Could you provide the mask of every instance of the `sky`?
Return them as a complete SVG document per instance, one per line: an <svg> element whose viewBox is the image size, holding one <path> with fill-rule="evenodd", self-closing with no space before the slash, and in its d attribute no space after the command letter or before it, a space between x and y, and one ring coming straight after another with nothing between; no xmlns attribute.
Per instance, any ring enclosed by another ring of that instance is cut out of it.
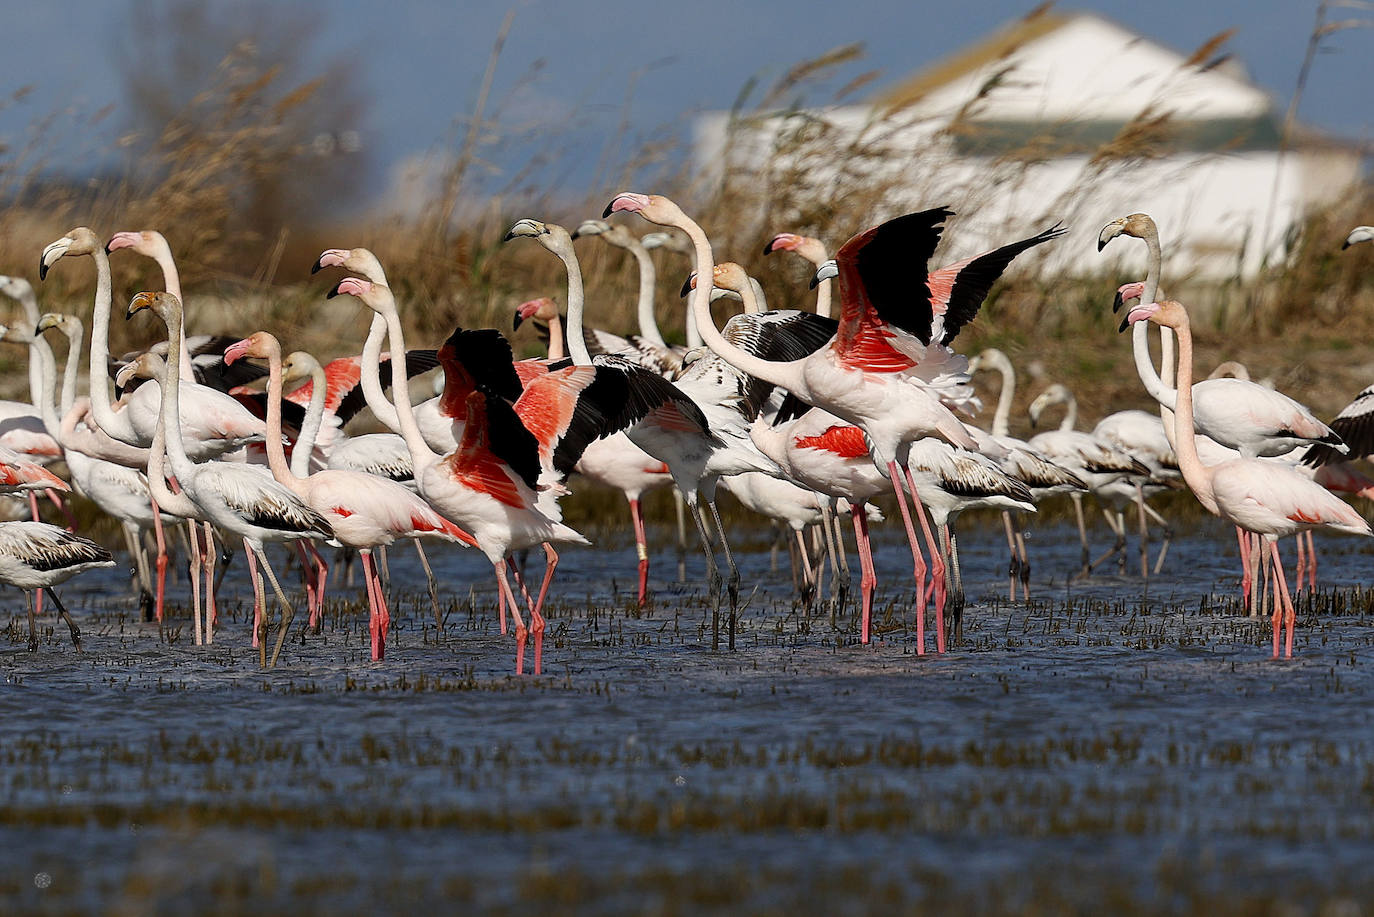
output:
<svg viewBox="0 0 1374 917"><path fill-rule="evenodd" d="M787 4L716 0L666 3L649 0L526 0L516 3L426 0L306 0L312 10L309 42L301 49L306 73L326 60L344 60L365 101L358 128L369 166L365 180L340 194L354 206L375 205L404 163L419 157L442 157L460 131L456 119L472 110L501 21L513 10L513 22L495 73L491 97L510 140L490 149L482 173L497 183L534 155L559 155L565 164L539 175L546 182L587 182L605 145L625 123L624 149L687 125L694 112L730 107L752 79L768 85L794 64L849 42L864 44L864 59L846 66L808 101L828 102L833 88L869 70L878 72L868 92L901 79L1031 10L1034 2L999 0L957 3L920 0L788 0ZM69 174L91 170L96 150L109 150L125 125L122 74L140 63L129 59L130 35L148 32L138 0L64 0L62 4L8 3L5 18L5 53L0 56L0 98L31 85L25 98L0 107L0 143L15 149L49 116L81 128L47 159ZM1282 110L1291 96L1314 19L1316 0L1156 0L1150 3L1085 0L1056 6L1061 12L1094 11L1185 55L1224 29L1236 29L1228 47ZM1374 58L1374 29L1358 28L1332 33L1317 58L1300 109L1301 122L1353 140L1374 141L1374 94L1368 91ZM248 13L265 7L217 0L211 4L249 28L272 28L272 22L247 22ZM571 150L541 150L541 126L577 127L552 134ZM1337 7L1331 19L1374 18L1374 12ZM155 36L154 48L174 41L174 36Z"/></svg>

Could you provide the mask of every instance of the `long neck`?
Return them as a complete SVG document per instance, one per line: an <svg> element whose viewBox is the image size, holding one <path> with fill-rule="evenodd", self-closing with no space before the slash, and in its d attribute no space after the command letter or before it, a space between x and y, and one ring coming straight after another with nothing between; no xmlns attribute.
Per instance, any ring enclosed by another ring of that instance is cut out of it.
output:
<svg viewBox="0 0 1374 917"><path fill-rule="evenodd" d="M273 346L268 348L268 365L269 371L267 397L266 439L265 444L269 467L275 480L299 494L302 489L302 482L293 474L286 457L282 440L282 397L283 393L281 348ZM323 386L315 385L315 391L321 390ZM296 446L297 451L302 447L299 440Z"/></svg>
<svg viewBox="0 0 1374 917"><path fill-rule="evenodd" d="M30 330L36 335L30 343L31 353L36 354L46 353L49 359L53 359L51 347L43 337L35 330L40 317L35 293L30 289L18 297ZM37 407L42 396L43 386L43 366L40 359L31 358L28 371L31 401Z"/></svg>
<svg viewBox="0 0 1374 917"><path fill-rule="evenodd" d="M166 454L174 473L180 478L188 478L194 474L194 466L185 452L179 414L180 365L178 360L167 359L165 366L164 378L161 388L161 419L163 424ZM182 336L182 316L179 308L170 308L165 317L168 334L168 354L174 353L180 344Z"/></svg>
<svg viewBox="0 0 1374 917"><path fill-rule="evenodd" d="M703 230L693 220L685 219L680 225L692 240L698 284L691 294L690 309L696 320L696 325L705 344L734 367L766 381L792 389L796 388L800 380L800 360L789 363L776 363L756 357L725 339L716 327L711 313L710 304L714 263L710 243Z"/></svg>
<svg viewBox="0 0 1374 917"><path fill-rule="evenodd" d="M831 311L832 282L829 278L820 282L817 286L816 313L824 317L830 317Z"/></svg>
<svg viewBox="0 0 1374 917"><path fill-rule="evenodd" d="M154 259L161 269L163 275L164 289L176 297L179 302L185 304L179 280L179 273L169 247L164 244L158 247ZM184 332L179 350L180 371L183 377L189 380L193 378L193 370Z"/></svg>
<svg viewBox="0 0 1374 917"><path fill-rule="evenodd" d="M291 474L299 479L309 477L309 466L322 423L327 381L323 368L315 364L311 371L312 390L305 417L291 456L290 467Z"/></svg>
<svg viewBox="0 0 1374 917"><path fill-rule="evenodd" d="M60 398L60 413L64 415L70 410L75 401L80 367L80 356L83 339L83 327L73 319L66 322L63 329L67 336L69 346L64 368ZM47 351L47 359L53 363L55 370L55 359L50 348L45 347Z"/></svg>
<svg viewBox="0 0 1374 917"><path fill-rule="evenodd" d="M1004 437L1009 435L1009 420L1015 394L1016 381L1014 368L1009 359L1005 357L992 360L992 365L1001 374L1001 386L996 410L993 421L992 432L994 436Z"/></svg>
<svg viewBox="0 0 1374 917"><path fill-rule="evenodd" d="M380 423L393 432L400 432L399 418L395 407L383 392L380 382L380 356L388 329L386 317L379 313L374 315L362 353L361 372L360 380L366 402ZM392 365L396 365L396 352L393 348Z"/></svg>
<svg viewBox="0 0 1374 917"><path fill-rule="evenodd" d="M579 263L574 253L560 249L556 253L566 266L568 286L567 305L567 344L569 353L575 365L583 366L592 365L592 360L585 341L583 318L585 303L583 281ZM552 346L554 327L551 323L550 328Z"/></svg>
<svg viewBox="0 0 1374 917"><path fill-rule="evenodd" d="M1201 461L1197 451L1193 420L1192 380L1193 376L1193 350L1190 330L1186 318L1177 326L1179 354L1178 378L1179 386L1174 420L1175 450L1180 470L1187 484L1205 503L1210 500L1211 484L1211 472Z"/></svg>
<svg viewBox="0 0 1374 917"><path fill-rule="evenodd" d="M190 518L198 516L198 509L185 492L175 493L167 486L165 469L166 459L166 434L163 418L160 416L155 429L155 433L147 460L147 479L151 496L161 511Z"/></svg>
<svg viewBox="0 0 1374 917"><path fill-rule="evenodd" d="M1065 406L1066 411L1058 429L1062 431L1071 431L1076 428L1077 414L1077 407L1076 398L1070 393L1066 393L1062 402Z"/></svg>
<svg viewBox="0 0 1374 917"><path fill-rule="evenodd" d="M744 313L749 315L758 314L763 311L756 292L752 278L747 278L740 293Z"/></svg>
<svg viewBox="0 0 1374 917"><path fill-rule="evenodd" d="M391 363L393 380L392 389L396 396L396 409L401 434L411 454L414 472L418 480L420 472L441 458L426 443L418 427L408 395L408 386L403 359L397 357L405 353L405 344L401 322L393 304L383 312L389 335L389 345L393 356Z"/></svg>
<svg viewBox="0 0 1374 917"><path fill-rule="evenodd" d="M30 357L30 372L31 378L36 372L39 379L38 393L34 400L34 404L49 434L63 444L63 438L61 434L62 426L54 405L53 394L56 387L56 375L55 358L50 347L40 347L41 336L36 336L29 341ZM74 360L69 357L69 365Z"/></svg>
<svg viewBox="0 0 1374 917"><path fill-rule="evenodd" d="M97 283L92 323L92 335L88 366L91 408L95 422L110 436L132 445L140 445L133 432L129 417L115 414L111 404L109 390L108 365L109 352L108 343L112 293L109 261L103 249L97 247L91 254L97 266Z"/></svg>
<svg viewBox="0 0 1374 917"><path fill-rule="evenodd" d="M639 285L637 307L638 323L641 337L651 345L663 350L668 349L657 325L655 313L656 269L648 252L636 239L626 246L636 260L639 272Z"/></svg>
<svg viewBox="0 0 1374 917"><path fill-rule="evenodd" d="M547 358L551 361L563 360L566 356L564 331L561 317L556 312L548 321L549 341L547 353Z"/></svg>
<svg viewBox="0 0 1374 917"><path fill-rule="evenodd" d="M1142 353L1146 365L1150 364L1148 352L1148 328L1142 327L1133 332L1133 347L1138 340L1142 344L1137 346L1136 357L1137 366L1149 391L1152 381L1157 381L1159 393L1151 389L1150 394L1159 401L1161 418L1166 431L1173 428L1171 408L1175 399L1168 393L1174 386L1175 369L1174 336L1168 327L1160 326L1161 368L1157 377L1150 365L1149 374L1154 379L1146 380L1141 367ZM1156 225L1149 220L1141 236L1147 247L1147 271L1141 303L1152 303L1158 300L1160 275L1162 271L1162 250Z"/></svg>

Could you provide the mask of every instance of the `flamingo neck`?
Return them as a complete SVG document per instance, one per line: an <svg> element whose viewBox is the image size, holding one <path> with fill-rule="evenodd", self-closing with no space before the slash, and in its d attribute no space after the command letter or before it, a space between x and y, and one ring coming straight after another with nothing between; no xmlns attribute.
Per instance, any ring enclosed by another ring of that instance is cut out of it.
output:
<svg viewBox="0 0 1374 917"><path fill-rule="evenodd" d="M558 361L566 358L566 344L562 320L556 312L548 321L549 341L547 351L547 357L549 361Z"/></svg>
<svg viewBox="0 0 1374 917"><path fill-rule="evenodd" d="M111 276L108 256L98 245L91 254L97 269L97 282L92 322L92 334L88 366L91 411L96 424L110 436L130 445L142 445L134 434L129 417L116 414L111 405L108 370L109 349L108 345L112 292Z"/></svg>
<svg viewBox="0 0 1374 917"><path fill-rule="evenodd" d="M180 364L178 360L167 359L161 389L161 418L164 429L165 448L168 460L174 472L179 478L188 479L194 474L194 468L185 451L179 415ZM169 308L164 318L167 326L169 355L175 352L182 339L182 316L180 308Z"/></svg>
<svg viewBox="0 0 1374 917"><path fill-rule="evenodd" d="M709 239L697 223L684 216L681 221L672 224L684 230L692 242L698 281L696 288L692 292L689 307L704 343L735 368L764 380L797 392L803 398L805 393L797 390L802 386L801 360L785 363L776 363L756 357L726 340L715 326L710 307L714 261Z"/></svg>
<svg viewBox="0 0 1374 917"><path fill-rule="evenodd" d="M31 402L38 407L43 391L43 365L39 360L31 358L28 370ZM40 318L36 296L31 288L18 298L30 329L35 329ZM50 346L44 338L35 332L34 338L30 343L31 351L35 356L43 353L47 354L48 359L55 359Z"/></svg>
<svg viewBox="0 0 1374 917"><path fill-rule="evenodd" d="M1175 328L1178 338L1179 357L1178 374L1178 394L1174 418L1174 429L1175 451L1179 467L1185 481L1204 504L1211 504L1212 471L1203 464L1197 452L1194 428L1192 388L1193 364L1193 346L1186 313Z"/></svg>
<svg viewBox="0 0 1374 917"><path fill-rule="evenodd" d="M400 432L399 418L395 407L383 391L380 382L380 356L388 330L387 319L379 311L372 320L362 353L360 382L362 386L366 403L380 422L395 434ZM397 352L393 349L393 364Z"/></svg>
<svg viewBox="0 0 1374 917"><path fill-rule="evenodd" d="M639 285L637 307L637 318L641 338L654 347L667 351L668 347L662 336L658 327L655 314L656 270L648 251L635 239L626 246L637 262L639 274Z"/></svg>
<svg viewBox="0 0 1374 917"><path fill-rule="evenodd" d="M997 437L1009 437L1009 420L1015 394L1016 381L1014 367L1007 356L1000 354L988 360L989 364L998 371L1001 377L1001 385L991 433Z"/></svg>
<svg viewBox="0 0 1374 917"><path fill-rule="evenodd" d="M312 389L304 420L293 450L290 462L290 471L293 477L304 479L310 475L309 466L323 421L324 404L327 393L326 387L327 381L323 368L317 364L311 370Z"/></svg>
<svg viewBox="0 0 1374 917"><path fill-rule="evenodd" d="M744 315L756 315L763 311L754 283L753 279L747 277L740 292Z"/></svg>
<svg viewBox="0 0 1374 917"><path fill-rule="evenodd" d="M80 365L79 358L83 342L84 330L81 324L69 319L63 328L68 340L68 351L64 367L59 404L59 413L64 414L71 410L76 398ZM44 348L47 352L46 358L52 366L55 374L55 358L51 349L45 344ZM53 384L46 385L47 398L51 399Z"/></svg>
<svg viewBox="0 0 1374 917"><path fill-rule="evenodd" d="M29 341L30 355L30 377L36 372L39 379L38 394L34 401L34 406L38 411L48 433L58 440L59 444L63 444L62 426L54 405L54 390L56 386L56 375L55 358L50 347L41 349L38 345L41 340L41 336L36 336ZM69 364L73 361L69 356Z"/></svg>
<svg viewBox="0 0 1374 917"><path fill-rule="evenodd" d="M832 291L832 280L827 279L820 282L817 286L816 313L823 317L830 317L832 309L831 303Z"/></svg>
<svg viewBox="0 0 1374 917"><path fill-rule="evenodd" d="M417 482L422 471L439 460L440 456L429 447L419 430L409 398L408 382L404 363L405 343L401 323L389 290L383 286L384 300L377 312L385 317L391 353L392 385L400 432L411 454L414 472Z"/></svg>
<svg viewBox="0 0 1374 917"><path fill-rule="evenodd" d="M1146 225L1141 237L1147 247L1147 271L1141 303L1150 303L1159 301L1159 282L1162 271L1162 250L1156 225L1151 219ZM1161 368L1157 377L1159 386L1164 391L1175 388L1175 349L1173 331L1162 324L1159 328L1161 347ZM1175 399L1166 394L1163 398L1150 392L1161 403L1160 414L1166 431L1173 428L1172 406ZM1138 338L1133 332L1133 340L1147 340L1148 330L1143 328ZM1147 343L1144 348L1146 364L1149 363ZM1149 374L1155 376L1152 366ZM1137 353L1138 369L1140 359Z"/></svg>
<svg viewBox="0 0 1374 917"><path fill-rule="evenodd" d="M164 289L176 297L179 302L185 304L179 279L179 273L169 246L164 242L157 247L154 259L162 271ZM178 354L182 376L188 380L193 378L193 368L183 332Z"/></svg>
<svg viewBox="0 0 1374 917"><path fill-rule="evenodd" d="M268 374L266 433L265 446L269 467L275 480L290 489L300 497L304 488L300 479L293 474L286 457L282 439L282 399L283 395L282 362L280 347L274 343L267 346ZM301 443L297 440L296 449L301 449Z"/></svg>
<svg viewBox="0 0 1374 917"><path fill-rule="evenodd" d="M1058 429L1061 431L1073 431L1076 427L1078 409L1075 396L1070 392L1066 392L1061 402L1065 405L1065 414Z"/></svg>
<svg viewBox="0 0 1374 917"><path fill-rule="evenodd" d="M574 252L564 250L561 246L556 253L566 267L568 288L567 301L567 332L566 336L568 351L575 365L584 366L592 365L592 360L586 345L583 320L585 303L583 280L579 263ZM550 328L552 348L553 326L551 322Z"/></svg>

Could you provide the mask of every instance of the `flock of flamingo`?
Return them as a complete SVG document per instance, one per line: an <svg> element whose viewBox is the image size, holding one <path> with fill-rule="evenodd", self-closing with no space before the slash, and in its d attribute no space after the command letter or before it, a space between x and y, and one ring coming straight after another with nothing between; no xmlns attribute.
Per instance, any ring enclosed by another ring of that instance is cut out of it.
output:
<svg viewBox="0 0 1374 917"><path fill-rule="evenodd" d="M843 608L850 579L841 514L849 513L860 562L858 637L867 644L877 575L868 537L878 494L893 493L913 562L917 653L927 652L926 611L933 610L936 653L957 637L964 601L953 521L969 507L1001 508L1009 550L1009 598L1030 597L1030 566L1019 521L1042 501L1065 494L1074 501L1085 572L1124 554L1129 510L1139 518L1141 576L1149 577L1148 523L1165 528L1155 573L1168 552L1168 524L1147 500L1180 478L1208 511L1236 526L1244 606L1255 614L1262 577L1272 598L1273 656L1292 656L1295 612L1277 540L1298 535L1297 588L1315 580L1314 529L1370 536L1370 525L1334 492L1374 495L1374 484L1345 461L1373 452L1374 385L1327 426L1298 402L1240 377L1194 381L1188 310L1160 296L1161 245L1151 217L1133 213L1102 228L1097 248L1124 234L1145 242L1147 277L1118 290L1141 379L1160 412L1121 411L1080 432L1072 393L1052 385L1029 407L1033 421L1057 403L1067 408L1060 427L1022 442L1007 433L1015 381L1011 361L995 349L968 359L950 347L1014 257L1065 234L1058 227L927 273L950 210L939 208L900 216L850 238L832 258L818 239L781 232L763 250L795 252L815 265L816 311L766 310L761 287L736 262L716 262L706 233L667 197L624 192L573 233L555 224L520 219L505 239L533 238L567 267L566 316L549 297L519 305L513 322L537 321L548 333L548 358L519 360L499 330L457 328L436 351L408 351L398 307L378 258L364 248L325 250L312 270L345 270L326 296L354 296L375 313L362 353L321 364L262 330L238 341L187 336L179 278L169 245L158 232L120 232L103 242L81 226L42 249L40 280L64 257L89 256L97 269L86 397L77 397L84 327L73 315L40 314L32 285L19 277L0 277L0 291L21 303L24 323L0 328L0 339L27 346L31 402L0 405L0 484L10 521L0 523L0 581L29 591L29 648L38 649L36 620L48 595L80 648L80 631L52 588L83 571L115 564L110 551L77 533L59 494L74 488L120 523L149 616L163 620L169 526L185 525L194 642L212 644L217 626L217 538L242 540L254 594L253 642L263 666L276 666L295 611L265 552L269 543L291 544L300 560L310 627L319 629L330 568L317 548L321 541L359 554L368 601L372 659L383 659L389 627L384 551L400 538L415 542L437 617L440 599L422 541L478 548L493 565L502 633L513 618L518 674L533 635L532 671L541 672L545 605L563 544L588 545L559 509L573 471L625 494L638 548L638 602L648 602L649 557L640 497L654 488L675 487L700 535L711 601L713 650L719 648L723 602L728 646L733 650L740 578L716 503L717 486L794 533L807 590L829 559L833 601ZM639 334L623 337L584 325L583 279L573 240L593 236L629 252L640 266ZM107 339L113 299L110 254L126 248L157 261L166 289L133 295L125 317L152 312L166 336L157 347L112 362ZM669 346L654 322L656 245L689 255L687 347ZM990 432L971 425L973 372L998 371L1003 380ZM1117 538L1112 550L1092 559L1084 519L1084 496L1096 498ZM444 374L437 397L412 406L409 377L439 366ZM547 564L537 590L526 585L513 554L542 546ZM365 404L390 432L348 436L341 429ZM66 528L39 521L38 492L44 492L71 523ZM723 296L741 301L744 310L718 329L711 302ZM638 237L614 213L634 214L666 230ZM61 385L48 331L68 338ZM279 622L272 642L264 577L278 600ZM1160 327L1161 367L1150 356L1148 324ZM244 358L266 361L266 393L248 389L265 371ZM1374 228L1358 227L1345 244L1374 240ZM804 531L819 526L813 564ZM62 459L71 483L44 467Z"/></svg>

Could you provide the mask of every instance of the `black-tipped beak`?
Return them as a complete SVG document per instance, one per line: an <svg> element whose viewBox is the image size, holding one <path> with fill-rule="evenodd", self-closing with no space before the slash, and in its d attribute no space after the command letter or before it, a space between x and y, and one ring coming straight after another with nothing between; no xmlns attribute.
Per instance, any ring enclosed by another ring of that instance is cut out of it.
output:
<svg viewBox="0 0 1374 917"><path fill-rule="evenodd" d="M512 240L517 237L513 231L508 231L503 238L501 242L508 242Z"/></svg>
<svg viewBox="0 0 1374 917"><path fill-rule="evenodd" d="M613 211L614 200L607 205L603 211L602 218L604 219L610 217Z"/></svg>
<svg viewBox="0 0 1374 917"><path fill-rule="evenodd" d="M313 264L310 271L311 275L318 273L322 268L319 257Z"/></svg>
<svg viewBox="0 0 1374 917"><path fill-rule="evenodd" d="M40 281L46 280L45 279L49 269L41 255L40 257L40 263L38 271Z"/></svg>
<svg viewBox="0 0 1374 917"><path fill-rule="evenodd" d="M1097 251L1100 252L1105 248L1106 243L1103 239L1099 238L1097 245Z"/></svg>
<svg viewBox="0 0 1374 917"><path fill-rule="evenodd" d="M680 292L680 298L686 298L692 290L692 282L693 276L689 275L682 285Z"/></svg>
<svg viewBox="0 0 1374 917"><path fill-rule="evenodd" d="M1351 247L1351 243L1347 240L1342 244L1341 249L1343 251Z"/></svg>
<svg viewBox="0 0 1374 917"><path fill-rule="evenodd" d="M1124 299L1120 290L1119 290L1114 294L1113 309L1113 313L1118 313L1124 304Z"/></svg>
<svg viewBox="0 0 1374 917"><path fill-rule="evenodd" d="M1120 333L1125 333L1130 324L1129 312L1128 315L1123 318L1119 326L1118 331Z"/></svg>
<svg viewBox="0 0 1374 917"><path fill-rule="evenodd" d="M809 289L813 290L816 289L821 281L817 275L813 274L809 282Z"/></svg>
<svg viewBox="0 0 1374 917"><path fill-rule="evenodd" d="M774 240L770 240L763 248L763 254L767 255L771 254L774 249L773 244Z"/></svg>
<svg viewBox="0 0 1374 917"><path fill-rule="evenodd" d="M343 281L338 281L329 291L326 295L327 300L334 298L340 294L340 288Z"/></svg>
<svg viewBox="0 0 1374 917"><path fill-rule="evenodd" d="M512 330L518 330L524 320L519 310L517 310L514 314L512 326Z"/></svg>
<svg viewBox="0 0 1374 917"><path fill-rule="evenodd" d="M111 254L111 244L112 240L104 245L104 250L107 255Z"/></svg>

